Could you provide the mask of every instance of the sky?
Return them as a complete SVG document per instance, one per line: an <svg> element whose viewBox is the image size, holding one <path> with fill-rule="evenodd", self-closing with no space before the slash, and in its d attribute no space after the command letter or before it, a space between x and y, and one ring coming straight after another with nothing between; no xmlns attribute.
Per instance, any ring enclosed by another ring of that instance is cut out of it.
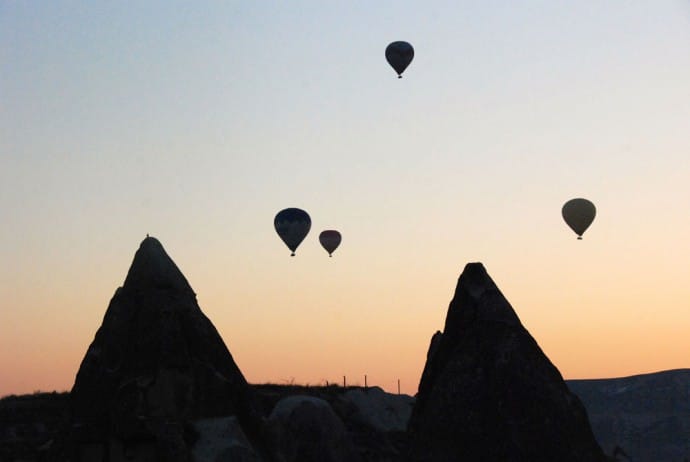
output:
<svg viewBox="0 0 690 462"><path fill-rule="evenodd" d="M6 0L0 6L0 395L71 389L79 365L117 287L121 286L141 240L149 233L159 239L195 290L201 308L216 327L249 382L322 384L327 381L377 385L389 391L416 392L432 334L442 328L458 277L466 263L481 261L537 342L566 379L615 377L690 366L690 5L690 1L598 0L371 2L56 1L40 3ZM273 217L283 208L300 207L310 214L313 228L293 257L274 231ZM597 218L579 242L561 218L561 205L571 198L586 197L597 206ZM415 59L399 80L384 58L385 46L397 39L414 45ZM344 240L331 259L318 243L318 233L325 229L339 229Z"/></svg>

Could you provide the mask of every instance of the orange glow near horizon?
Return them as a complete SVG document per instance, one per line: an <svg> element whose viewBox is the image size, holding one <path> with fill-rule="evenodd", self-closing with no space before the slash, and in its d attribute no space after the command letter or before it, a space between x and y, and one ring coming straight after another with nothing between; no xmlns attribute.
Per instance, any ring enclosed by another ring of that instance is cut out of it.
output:
<svg viewBox="0 0 690 462"><path fill-rule="evenodd" d="M234 294L235 300L243 300L245 309L240 309L222 287L212 284L210 298L199 292L200 307L216 326L239 367L250 383L341 384L345 375L349 385L363 385L366 373L369 386L378 386L395 393L400 379L402 393L416 393L431 336L437 330L442 330L448 304L453 295L456 278L446 278L448 286L444 297L439 283L431 284L438 293L422 295L413 290L400 295L395 281L385 284L358 277L349 280L341 273L331 275L321 292L301 293L299 287L284 286L267 294L247 286ZM663 318L645 310L652 300L672 305L675 295L667 291L661 296L654 289L638 291L636 297L603 297L600 291L588 294L562 294L519 289L492 275L540 346L566 379L619 377L687 366L687 325L678 321L684 313L679 311L676 317ZM51 344L53 323L41 324L40 317L55 315L52 310L37 308L49 301L37 299L34 311L40 315L29 323L43 328L30 334L18 323L24 319L15 312L16 321L5 337L17 349L3 349L0 358L3 369L13 371L12 375L3 377L1 395L70 389L81 360L101 321L108 301L101 295L101 306L87 310L77 307L76 311L89 312L88 322L83 316L72 331L58 334L59 342ZM350 302L365 304L369 298L379 301L368 311L349 307ZM353 292L360 283L360 293L346 300L331 297L333 292ZM301 307L289 316L280 316L281 304ZM415 278L410 274L402 286L412 284ZM634 316L621 316L625 309ZM63 305L71 303L66 299L57 301Z"/></svg>

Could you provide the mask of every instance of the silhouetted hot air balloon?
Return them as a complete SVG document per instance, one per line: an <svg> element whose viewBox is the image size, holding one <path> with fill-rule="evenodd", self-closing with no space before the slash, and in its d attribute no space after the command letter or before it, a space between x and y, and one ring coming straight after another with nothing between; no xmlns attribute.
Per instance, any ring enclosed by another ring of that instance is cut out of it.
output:
<svg viewBox="0 0 690 462"><path fill-rule="evenodd" d="M292 252L290 256L294 256L297 248L309 232L311 225L311 219L306 211L296 208L287 208L279 212L274 219L274 226L276 231L280 237Z"/></svg>
<svg viewBox="0 0 690 462"><path fill-rule="evenodd" d="M332 257L332 253L337 249L341 242L341 235L338 231L334 230L325 230L320 233L319 238L320 243L329 254L329 257Z"/></svg>
<svg viewBox="0 0 690 462"><path fill-rule="evenodd" d="M402 74L412 61L414 56L414 49L410 43L403 41L397 41L389 44L385 51L385 57L388 62L398 74L398 78L402 78Z"/></svg>
<svg viewBox="0 0 690 462"><path fill-rule="evenodd" d="M593 203L587 199L578 198L567 201L562 208L562 215L565 221L572 230L578 235L578 239L582 240L582 235L592 223L596 214L596 209Z"/></svg>

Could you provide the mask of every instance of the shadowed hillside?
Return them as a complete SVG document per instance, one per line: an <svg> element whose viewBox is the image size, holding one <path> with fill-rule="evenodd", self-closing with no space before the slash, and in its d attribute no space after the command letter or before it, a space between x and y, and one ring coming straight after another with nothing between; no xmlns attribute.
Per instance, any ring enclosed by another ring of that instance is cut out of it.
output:
<svg viewBox="0 0 690 462"><path fill-rule="evenodd" d="M690 460L690 368L612 379L584 380L572 380L568 382L569 388L580 397L587 408L591 425L599 443L608 453L617 445L624 449L635 462L677 461Z"/></svg>

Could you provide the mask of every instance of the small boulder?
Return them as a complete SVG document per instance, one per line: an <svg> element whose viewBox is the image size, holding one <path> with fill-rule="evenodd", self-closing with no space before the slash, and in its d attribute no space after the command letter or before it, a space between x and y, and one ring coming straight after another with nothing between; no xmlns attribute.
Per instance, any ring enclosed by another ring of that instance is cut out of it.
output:
<svg viewBox="0 0 690 462"><path fill-rule="evenodd" d="M245 435L235 416L196 420L193 425L198 434L198 439L192 448L193 461L198 462L219 462L226 461L249 462L260 462L260 458Z"/></svg>
<svg viewBox="0 0 690 462"><path fill-rule="evenodd" d="M414 398L407 395L396 395L384 392L380 387L371 387L366 389L354 389L346 392L341 399L353 405L354 411L352 419L361 424L367 425L381 432L405 432L414 404Z"/></svg>
<svg viewBox="0 0 690 462"><path fill-rule="evenodd" d="M283 454L285 462L358 462L360 458L350 438L342 421L333 410L328 402L319 398L303 395L295 395L281 399L276 405L268 420L281 426L281 435L279 439L280 452Z"/></svg>

